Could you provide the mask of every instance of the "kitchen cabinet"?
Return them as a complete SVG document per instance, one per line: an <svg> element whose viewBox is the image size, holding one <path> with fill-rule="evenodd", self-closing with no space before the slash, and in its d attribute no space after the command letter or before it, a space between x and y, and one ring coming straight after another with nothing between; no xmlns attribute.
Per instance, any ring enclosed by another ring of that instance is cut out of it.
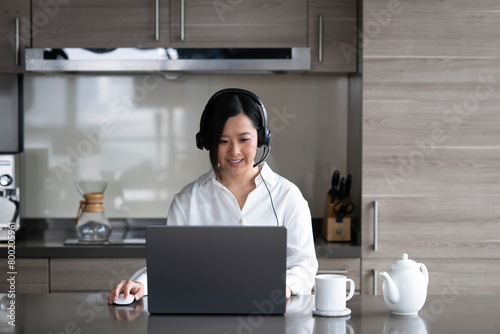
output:
<svg viewBox="0 0 500 334"><path fill-rule="evenodd" d="M70 1L56 1L49 5L41 1L33 1L33 48L60 48L71 47L94 48L137 47L145 48L160 47L167 47L169 43L169 0L72 0Z"/></svg>
<svg viewBox="0 0 500 334"><path fill-rule="evenodd" d="M453 289L457 294L499 293L500 246L498 225L500 173L497 167L499 162L497 151L499 119L495 116L500 93L493 77L499 73L495 58L500 48L488 24L500 8L472 8L483 12L480 16L471 15L471 7L450 3L442 7L429 0L405 4L404 8L389 8L383 0L369 0L363 2L365 27L379 27L378 34L372 34L363 48L363 56L361 144L357 149L362 150L361 166L362 252L362 293L373 293L375 273L390 269L391 263L407 252L409 258L427 265L430 277L429 294L439 294L444 289ZM384 25L375 19L383 13L390 24ZM478 36L484 39L478 48L471 48ZM460 18L468 18L468 25L463 25ZM378 294L382 283L379 277Z"/></svg>
<svg viewBox="0 0 500 334"><path fill-rule="evenodd" d="M308 45L311 50L311 72L340 73L349 73L356 72L358 55L357 48L357 1L347 0L309 0Z"/></svg>
<svg viewBox="0 0 500 334"><path fill-rule="evenodd" d="M2 266L2 271L0 274L0 293L9 293L11 287L10 282L13 282L15 287L15 293L49 293L49 260L47 259L22 258L22 259L15 259L15 271L8 270L7 266ZM13 277L15 277L13 281L6 281ZM10 272L14 272L14 274L9 274ZM7 262L6 259L1 260Z"/></svg>
<svg viewBox="0 0 500 334"><path fill-rule="evenodd" d="M200 47L222 48L239 47L304 47L307 43L307 0L287 0L269 1L265 0L247 1L236 1L220 0L214 1L192 0L171 0L171 45L176 48L187 47L195 48Z"/></svg>
<svg viewBox="0 0 500 334"><path fill-rule="evenodd" d="M254 1L250 2L220 0L216 1L154 0L73 0L60 4L56 1L54 9L41 2L33 2L33 23L34 27L33 48L55 48L72 47L95 48L136 47L146 48L155 47L189 47L193 48L214 47L280 47L307 46L307 0Z"/></svg>
<svg viewBox="0 0 500 334"><path fill-rule="evenodd" d="M445 259L419 258L418 261L425 264L429 272L429 278L428 295L448 295L471 294L500 294L500 286L498 283L498 273L500 269L500 261L496 260L460 259ZM382 295L383 278L379 275L381 271L389 271L391 268L391 262L386 259L363 259L362 286L362 294L373 294Z"/></svg>
<svg viewBox="0 0 500 334"><path fill-rule="evenodd" d="M3 0L0 4L0 72L9 73L18 73L23 72L24 66L24 48L30 46L31 31L30 12L30 0Z"/></svg>
<svg viewBox="0 0 500 334"><path fill-rule="evenodd" d="M80 258L76 259L60 258L54 258L50 260L50 292L99 292L108 291L122 280L130 278L135 272L145 266L145 259L134 258L118 259L94 258Z"/></svg>

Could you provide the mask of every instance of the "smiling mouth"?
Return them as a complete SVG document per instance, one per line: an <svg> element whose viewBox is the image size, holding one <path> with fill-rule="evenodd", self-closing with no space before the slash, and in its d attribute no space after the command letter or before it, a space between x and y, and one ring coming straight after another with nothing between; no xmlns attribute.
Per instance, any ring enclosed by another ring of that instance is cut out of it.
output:
<svg viewBox="0 0 500 334"><path fill-rule="evenodd" d="M238 159L240 160L226 160L230 163L233 164L237 164L243 161L243 159Z"/></svg>

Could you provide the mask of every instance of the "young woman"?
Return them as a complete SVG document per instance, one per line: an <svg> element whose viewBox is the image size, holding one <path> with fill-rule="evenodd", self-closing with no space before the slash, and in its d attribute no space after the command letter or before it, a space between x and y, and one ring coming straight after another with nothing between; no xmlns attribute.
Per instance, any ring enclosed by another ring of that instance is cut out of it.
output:
<svg viewBox="0 0 500 334"><path fill-rule="evenodd" d="M270 148L270 133L267 127L267 117L264 105L254 93L239 89L226 89L216 93L207 103L200 122L200 131L196 137L198 148L209 150L212 170L186 186L174 198L168 213L167 225L216 225L220 224L243 225L284 225L287 229L287 271L286 276L287 298L294 294L310 294L318 266L313 240L310 210L299 189L289 181L275 173L271 169L262 159L256 164L257 147L266 146L268 155ZM136 301L147 294L147 273L145 267L136 273L130 280L122 281L110 292L108 300L110 304L117 299L119 294L123 293L125 298L132 293Z"/></svg>

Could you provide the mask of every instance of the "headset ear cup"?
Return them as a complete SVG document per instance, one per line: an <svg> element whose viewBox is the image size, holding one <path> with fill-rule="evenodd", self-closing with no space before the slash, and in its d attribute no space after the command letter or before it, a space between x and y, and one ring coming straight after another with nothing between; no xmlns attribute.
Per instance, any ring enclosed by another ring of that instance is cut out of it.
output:
<svg viewBox="0 0 500 334"><path fill-rule="evenodd" d="M263 146L264 142L264 129L261 127L257 130L258 134L258 140L257 147L259 148Z"/></svg>
<svg viewBox="0 0 500 334"><path fill-rule="evenodd" d="M260 127L258 130L258 145L257 145L259 148L263 146L269 146L270 142L270 131L267 129L263 127Z"/></svg>
<svg viewBox="0 0 500 334"><path fill-rule="evenodd" d="M202 132L198 132L196 135L196 144L198 149L203 150L204 146L203 137L201 133Z"/></svg>
<svg viewBox="0 0 500 334"><path fill-rule="evenodd" d="M260 127L258 130L258 145L257 145L259 148L263 146L269 146L271 134L269 130L263 127Z"/></svg>

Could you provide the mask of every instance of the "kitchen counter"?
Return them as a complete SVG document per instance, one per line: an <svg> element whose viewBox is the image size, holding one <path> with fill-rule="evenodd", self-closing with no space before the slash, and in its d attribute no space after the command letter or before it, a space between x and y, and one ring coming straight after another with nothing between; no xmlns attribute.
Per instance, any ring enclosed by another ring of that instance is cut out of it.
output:
<svg viewBox="0 0 500 334"><path fill-rule="evenodd" d="M429 296L418 316L395 316L387 309L382 296L355 296L346 304L352 311L351 315L345 317L333 318L313 316L314 296L296 296L291 299L284 316L237 315L233 316L185 315L176 316L168 315L150 315L147 311L147 297L128 306L107 305L105 294L64 294L24 295L16 296L15 328L8 324L8 309L0 306L0 332L5 333L107 333L147 333L151 334L169 332L178 334L189 333L346 333L364 334L369 333L497 333L500 326L500 295L449 295ZM3 294L0 302L5 306L10 302L7 296Z"/></svg>
<svg viewBox="0 0 500 334"><path fill-rule="evenodd" d="M112 226L111 243L106 245L81 245L67 242L75 240L74 220L68 219L31 219L22 222L23 230L16 237L16 258L145 258L145 226L152 224L165 224L165 219L110 219ZM320 236L315 234L315 245L318 258L359 258L361 254L361 247L346 243L328 243ZM7 258L7 244L0 244L0 257Z"/></svg>

